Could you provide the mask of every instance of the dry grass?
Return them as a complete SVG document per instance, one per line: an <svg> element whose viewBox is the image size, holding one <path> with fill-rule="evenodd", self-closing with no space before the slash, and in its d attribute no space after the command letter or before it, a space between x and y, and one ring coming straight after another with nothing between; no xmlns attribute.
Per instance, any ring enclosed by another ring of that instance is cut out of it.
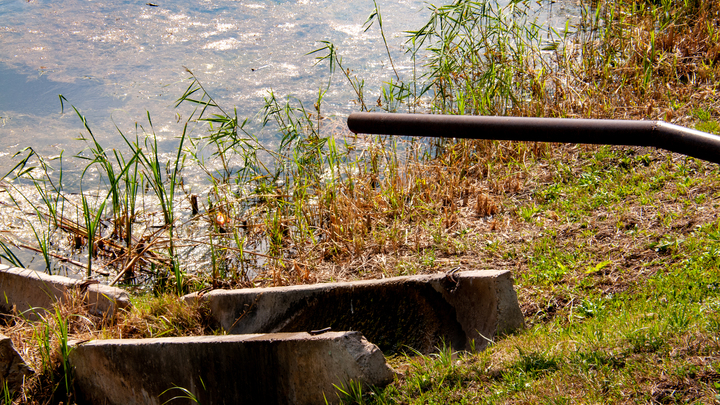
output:
<svg viewBox="0 0 720 405"><path fill-rule="evenodd" d="M109 227L96 241L99 267L130 286L147 280L156 298L138 298L134 308L112 320L95 319L75 301L57 307L57 316L34 323L11 317L2 329L40 374L23 392L18 402L56 403L62 362L58 358L57 322L65 321L71 339L156 337L218 333L205 308L193 307L174 296L184 290L298 284L441 272L453 269L512 269L520 302L529 330L503 339L484 354L455 356L456 363L436 358L394 359L402 377L385 391L370 398L377 403L469 402L512 403L570 403L717 402L719 366L717 283L720 191L720 173L716 165L662 151L639 148L453 140L435 143L354 136L337 123L300 110L278 117L293 130L280 163L294 162L288 172L228 175L200 197L195 216L190 189L176 205L172 234L155 219L164 215L156 206L121 216L137 222L133 242L121 241L127 222L108 221ZM431 99L406 99L408 107L422 101L436 112L623 119L659 119L718 133L720 112L720 7L717 2L699 1L690 3L600 2L590 9L576 33L549 51L522 36L514 37L526 53L498 52L476 63L459 43L444 55L456 64L430 66ZM69 234L54 240L66 251L87 251L87 234L79 219L65 218L58 229ZM225 113L216 126L218 148L238 133L238 123ZM511 77L491 78L504 91L489 92L487 72L501 64L512 72ZM202 251L201 255L176 258L165 252L169 246L177 252ZM227 168L233 156L217 154ZM42 347L51 347L53 356L43 358ZM683 304L692 316L688 318L674 303ZM175 259L181 264L174 270L167 265ZM509 29L505 38L523 34Z"/></svg>
<svg viewBox="0 0 720 405"><path fill-rule="evenodd" d="M84 303L83 297L79 293L75 292L63 300L57 302L49 312L42 311L37 312L40 319L31 321L21 314L7 314L3 316L0 333L11 338L16 349L35 373L16 394L14 403L29 404L74 403L72 391L68 394L64 388L64 380L63 357L61 349L63 342L81 342L96 339L150 338L178 336L209 335L219 332L219 327L211 317L207 308L195 302L185 302L172 295L165 295L144 301L136 301L134 306L127 310L120 310L113 319L96 315L90 312ZM64 329L68 332L65 337L59 332Z"/></svg>

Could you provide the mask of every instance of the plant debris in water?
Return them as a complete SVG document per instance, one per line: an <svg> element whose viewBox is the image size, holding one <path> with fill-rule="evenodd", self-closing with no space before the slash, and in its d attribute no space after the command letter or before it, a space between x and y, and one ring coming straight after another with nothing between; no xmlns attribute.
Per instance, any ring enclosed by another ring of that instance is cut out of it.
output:
<svg viewBox="0 0 720 405"><path fill-rule="evenodd" d="M528 330L499 339L484 352L459 354L446 347L433 356L391 358L401 376L386 389L364 392L361 387L346 387L339 393L346 403L535 403L553 398L552 402L627 403L717 402L720 388L719 320L720 172L717 165L666 152L642 148L536 144L448 139L435 142L347 134L340 124L322 115L323 90L310 110L297 100L267 97L261 125L283 135L273 149L261 143L251 124L210 96L190 71L190 84L178 103L195 107L173 156L158 155L150 117L127 142L126 152L103 150L86 124L88 149L80 156L87 162L76 195L64 189L60 158L51 161L27 151L4 183L4 206L15 214L6 215L2 236L2 259L19 265L18 247L40 251L38 263L48 271L74 266L79 273L146 288L158 296L152 310L142 305L104 326L96 323L84 328L91 337L171 335L214 331L199 308L178 319L170 296L208 288L267 286L382 277L463 269L512 269ZM720 8L716 1L587 3L580 22L561 32L525 20L527 3L458 2L434 8L426 26L409 34L408 48L426 66L410 81L392 78L377 101L364 100L362 81L354 76L329 42L317 51L320 60L356 90L359 108L458 114L637 119L660 119L714 133L719 132ZM199 191L182 180L191 166L206 174L206 191ZM41 378L24 394L48 399L47 392L62 392ZM40 327L13 320L5 330L28 330ZM83 334L70 325L68 335Z"/></svg>

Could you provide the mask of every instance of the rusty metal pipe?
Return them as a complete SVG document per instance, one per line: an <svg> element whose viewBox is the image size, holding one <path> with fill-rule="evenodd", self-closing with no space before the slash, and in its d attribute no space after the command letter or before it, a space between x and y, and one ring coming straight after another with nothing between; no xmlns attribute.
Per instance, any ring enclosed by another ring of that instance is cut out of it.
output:
<svg viewBox="0 0 720 405"><path fill-rule="evenodd" d="M433 115L423 114L372 113L351 113L348 119L348 127L352 132L357 133L474 139L597 144L655 147L720 164L720 136L710 134L661 121L537 118L482 116Z"/></svg>

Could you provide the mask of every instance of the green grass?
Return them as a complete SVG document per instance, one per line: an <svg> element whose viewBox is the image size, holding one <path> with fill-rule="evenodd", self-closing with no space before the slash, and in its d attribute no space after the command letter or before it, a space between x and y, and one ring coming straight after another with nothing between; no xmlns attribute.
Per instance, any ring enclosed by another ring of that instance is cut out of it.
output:
<svg viewBox="0 0 720 405"><path fill-rule="evenodd" d="M323 116L325 87L319 89L312 109L300 100L268 94L258 123L243 119L209 94L198 77L188 70L189 85L177 103L194 109L172 155L160 155L150 119L136 127L137 138L126 138L129 151L109 153L95 138L80 114L88 148L79 158L85 170L98 169L100 176L88 176L86 192L73 196L62 173L64 159L49 160L28 151L1 185L15 207L13 214L36 230L29 241L7 233L0 234L3 260L20 263L14 252L19 245L39 251L49 272L71 255L86 255L87 264L73 262L95 278L108 268L113 281L142 291L132 312L92 326L79 317L65 316L29 327L37 347L31 350L43 375L26 394L47 402L66 375L62 360L62 337L153 337L219 333L205 309L178 301L177 294L209 288L257 287L441 272L451 269L511 269L527 328L508 336L498 336L484 353L458 352L443 346L433 355L400 356L388 359L401 374L390 387L368 389L356 384L338 388L345 403L715 403L720 401L720 219L720 171L717 165L649 148L521 143L446 139L432 141L341 135L336 121ZM552 30L529 21L531 2L517 1L503 7L493 2L460 0L432 9L428 24L410 33L407 46L416 64L410 78L395 74L370 103L363 83L333 44L324 41L314 54L353 89L359 109L505 115L665 120L711 132L719 132L717 80L720 70L715 44L720 42L717 1L599 2L584 5L580 23L565 30ZM202 185L186 185L182 178L190 166L205 177ZM384 38L378 3L365 27L376 21ZM278 144L271 148L262 141L277 134Z"/></svg>
<svg viewBox="0 0 720 405"><path fill-rule="evenodd" d="M556 182L537 187L530 198L536 218L529 222L522 209L505 213L525 231L522 243L493 244L480 263L493 257L511 258L517 263L514 272L518 294L526 316L527 330L497 339L484 353L454 353L445 347L437 357L396 358L391 361L402 374L392 385L376 393L365 392L364 403L688 403L713 403L720 400L720 246L720 222L714 213L720 204L716 192L711 203L692 199L692 194L715 189L720 183L719 168L690 159L671 160L655 152L638 157L632 149L604 148L596 153L588 153L572 164L574 176L563 176L560 168ZM676 196L676 187L692 183L689 195ZM558 222L542 215L550 210L558 214ZM636 179L663 179L660 185ZM642 218L632 214L639 209L648 211ZM539 160L528 165L531 171L544 162ZM650 205L638 204L642 198L655 202ZM597 195L608 195L598 204ZM519 207L527 207L528 202L518 201ZM359 403L355 398L344 403Z"/></svg>

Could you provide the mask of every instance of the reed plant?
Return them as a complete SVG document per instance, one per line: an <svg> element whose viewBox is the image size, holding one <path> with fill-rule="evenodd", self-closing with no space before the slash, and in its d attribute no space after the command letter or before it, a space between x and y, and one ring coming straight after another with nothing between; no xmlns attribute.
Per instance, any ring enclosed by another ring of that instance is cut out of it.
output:
<svg viewBox="0 0 720 405"><path fill-rule="evenodd" d="M130 158L115 150L109 155L76 109L86 133L85 174L92 166L102 172L98 185L106 184L95 206L85 191L75 203L82 213L80 220L71 220L62 204L70 204L61 179L51 179L46 161L30 152L15 169L16 177L32 183L44 204L35 216L48 220L34 238L48 269L52 261L48 241L56 227L84 238L88 255L86 274L91 277L96 249L111 249L115 258L107 261L117 272L129 277L144 272L146 279L165 285L168 279L177 294L187 291L188 283L217 285L222 275L232 274L232 282L247 283L257 274L257 282L278 284L319 279L307 269L327 267L334 261L350 263L360 257L400 250L419 257L435 257L434 251L451 255L467 248L446 235L459 226L457 211L470 206L479 217L491 216L500 211L498 194L520 191L526 160L542 158L549 152L541 145L443 140L436 142L335 135L332 121L321 114L325 90L320 89L312 111L296 98L281 99L269 92L257 123L240 119L235 109L227 108L209 94L199 79L188 69L189 85L176 105L194 107L171 158L164 163L150 117L132 142L121 130ZM583 6L580 20L559 30L542 26L533 20L530 2L498 3L459 1L433 8L427 25L409 33L408 48L414 59L424 60L425 74L406 84L396 71L376 108L413 110L423 103L429 111L457 114L501 114L572 117L676 118L684 124L686 111L704 111L711 118L715 114L695 102L690 90L711 91L716 69L711 44L718 33L709 22L717 10L708 3L643 5L620 3ZM195 218L178 223L177 217L191 196L181 174L188 163L205 174L210 190L200 209L195 195ZM331 77L339 69L356 94L361 109L368 109L361 80L352 77L334 45L324 42L317 61L329 63ZM139 193L156 203L164 223L132 225L150 218L150 211L138 212L136 204ZM191 270L180 251L202 251L212 270L209 275ZM540 208L532 203L516 211L529 224L533 224ZM365 23L367 29L376 21L384 38L382 18L378 5ZM100 235L107 200L113 232ZM688 48L689 38L703 39L697 49ZM280 134L274 147L263 140L275 133ZM37 177L29 162L32 156L43 176ZM188 235L190 227L201 234ZM153 195L144 195L143 184ZM645 27L649 34L632 27Z"/></svg>
<svg viewBox="0 0 720 405"><path fill-rule="evenodd" d="M318 268L333 268L332 262L351 264L355 259L398 250L417 257L433 257L424 252L462 252L465 245L445 236L459 226L458 210L470 206L479 217L498 214L502 194L521 191L527 159L543 159L549 152L544 145L455 140L423 141L337 134L337 123L322 114L326 88L320 88L311 110L300 100L268 94L258 120L242 119L210 94L197 76L188 70L188 86L175 105L192 108L171 156L163 157L148 113L146 127L138 124L134 141L118 128L129 152L109 151L101 145L80 112L73 108L85 131L86 150L77 156L84 164L83 177L92 169L101 172L91 188L104 188L93 203L86 185L75 201L65 190L61 169L51 176L49 161L28 151L13 170L15 205L26 204L20 184L30 184L41 201L35 212L33 248L42 252L47 271L63 252L56 250L59 229L71 235L73 249L87 249L86 276L94 276L92 261L100 249L114 276L113 282L143 280L174 289L177 294L231 277L230 283L284 283L319 280ZM705 117L702 124L711 129L715 108L698 100L697 94L713 95L717 70L715 42L720 34L711 22L719 10L710 2L602 3L582 5L580 19L559 29L540 25L534 18L534 3L458 0L443 6L430 6L431 15L426 25L408 33L407 49L424 73L402 78L396 69L373 107L367 100L362 79L354 77L334 44L325 41L312 54L329 67L329 81L339 72L355 92L360 109L425 110L439 113L611 118L666 118L684 125L694 116ZM182 179L188 167L205 175L208 191L201 200ZM377 23L391 66L395 65L385 35L379 4L364 23L366 29ZM209 275L193 268L182 255L188 251L199 252L212 270ZM163 219L162 225L153 225L153 209L137 209L137 198L152 202ZM529 204L516 211L530 225L538 213L538 204ZM5 260L13 259L13 240L5 239ZM178 220L189 202L194 218ZM110 231L105 230L106 200L109 204ZM74 207L81 215L73 219L66 206ZM68 101L61 96L61 109Z"/></svg>
<svg viewBox="0 0 720 405"><path fill-rule="evenodd" d="M434 141L349 134L338 121L324 115L325 85L311 103L269 92L257 120L245 119L211 95L200 79L188 69L188 86L176 105L192 111L170 154L163 154L149 116L133 139L118 129L128 148L121 153L101 146L81 117L87 148L80 159L87 175L79 196L67 191L67 176L50 168L56 162L27 151L2 184L16 215L31 217L38 232L24 239L3 234L1 259L21 265L18 245L40 250L45 268L70 263L94 277L145 287L157 296L139 298L136 309L98 331L97 335L149 337L212 333L205 309L184 306L173 296L207 288L267 286L438 272L450 269L513 268L517 292L530 331L495 339L485 353L458 354L446 347L435 356L396 359L404 376L382 391L341 386L343 400L356 403L525 402L623 401L644 402L713 401L717 398L718 268L718 168L697 160L640 148L593 147L447 139ZM351 87L360 109L554 117L661 119L718 133L719 15L718 2L594 2L581 5L580 19L557 29L536 22L533 6L551 7L549 3L459 0L431 8L428 23L408 34L407 50L416 66L408 78L395 71L381 90L369 91L334 44L324 41L313 54ZM35 326L40 370L60 368L52 356L61 338L54 325L64 319L69 325L67 336L77 335L76 318L67 317ZM376 23L385 39L378 2L365 27ZM188 171L203 174L204 182L189 185L184 179ZM69 251L88 253L87 264L74 261Z"/></svg>
<svg viewBox="0 0 720 405"><path fill-rule="evenodd" d="M17 178L25 175L31 185L30 190L24 192L11 184L7 186L14 192L9 194L10 201L17 207L21 206L30 208L31 213L25 215L36 244L35 252L41 253L45 266L45 271L51 273L52 264L50 248L51 239L58 227L58 220L63 214L64 202L61 196L63 191L57 187L62 187L62 166L60 167L58 179L54 181L51 175L53 169L47 159L37 155L33 148L26 148L18 152L15 156L23 156L11 172L16 170ZM21 261L3 242L3 248L10 263L17 265ZM30 163L33 157L37 157L36 166ZM62 164L62 154L55 158ZM10 173L3 177L8 178Z"/></svg>
<svg viewBox="0 0 720 405"><path fill-rule="evenodd" d="M0 248L4 252L0 255L0 259L1 259L12 265L16 267L25 268L22 262L8 245L0 239Z"/></svg>

